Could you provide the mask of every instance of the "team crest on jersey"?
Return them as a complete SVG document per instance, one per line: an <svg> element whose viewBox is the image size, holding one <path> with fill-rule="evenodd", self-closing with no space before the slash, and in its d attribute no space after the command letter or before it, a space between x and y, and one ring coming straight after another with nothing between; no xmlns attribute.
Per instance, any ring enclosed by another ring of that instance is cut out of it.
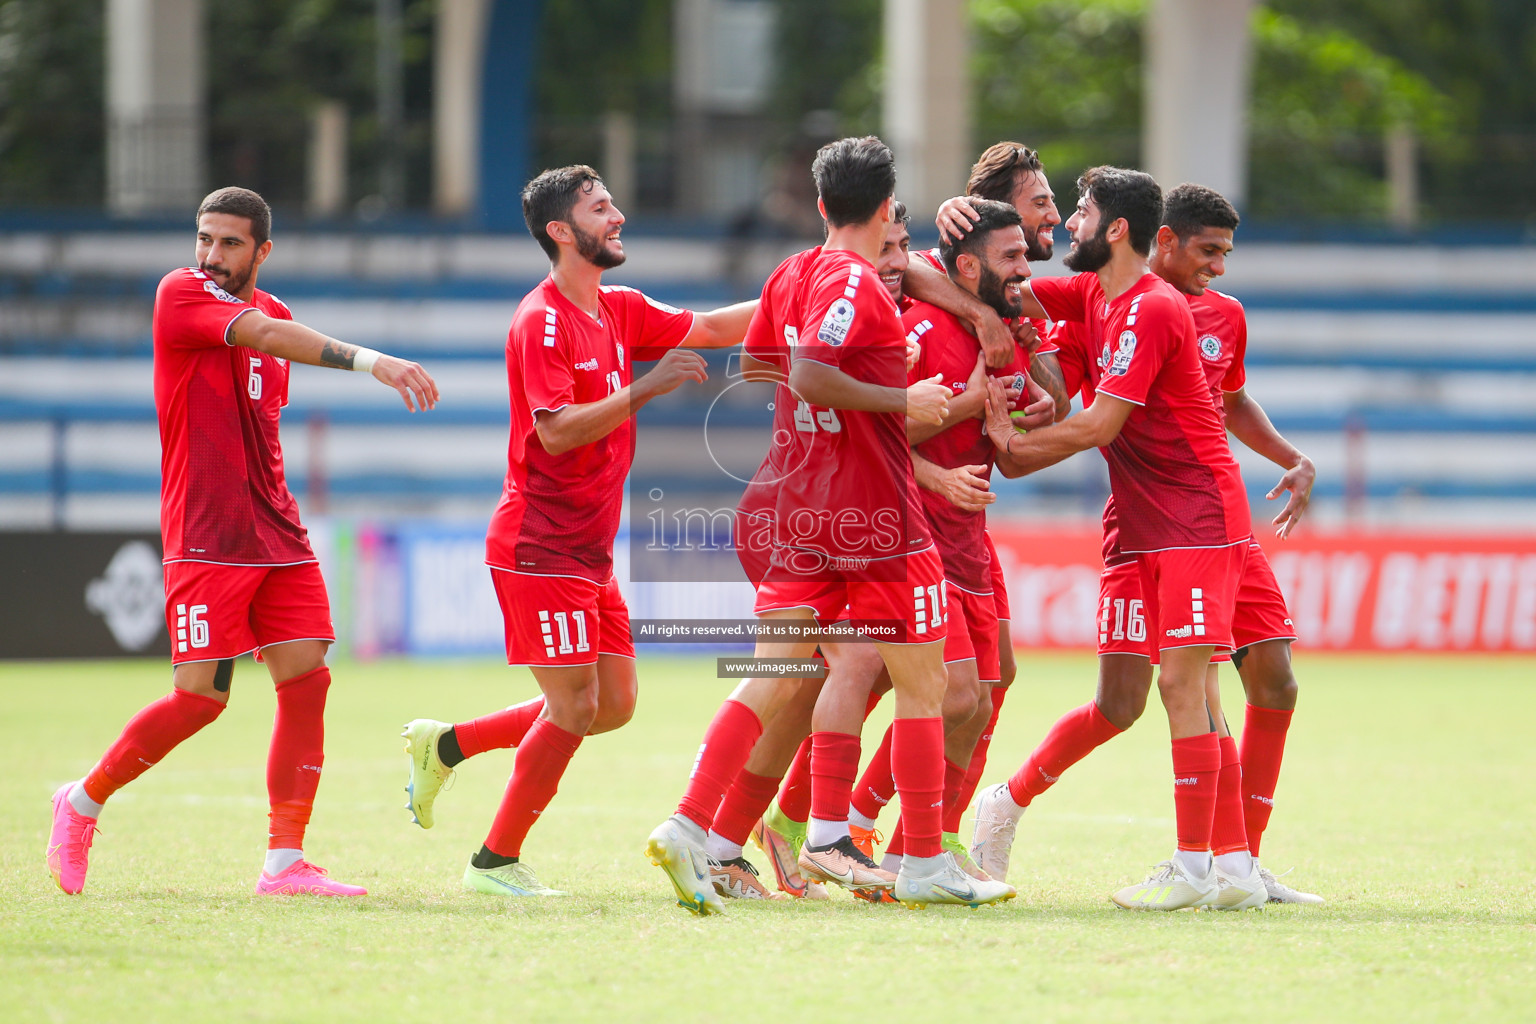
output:
<svg viewBox="0 0 1536 1024"><path fill-rule="evenodd" d="M1137 345L1137 338L1132 330L1124 330L1119 337L1117 347L1112 354L1106 342L1100 357L1100 369L1108 375L1123 375L1127 373Z"/></svg>
<svg viewBox="0 0 1536 1024"><path fill-rule="evenodd" d="M831 306L822 321L817 333L818 340L830 346L840 346L845 342L854 319L855 309L852 303L845 296L836 300Z"/></svg>
<svg viewBox="0 0 1536 1024"><path fill-rule="evenodd" d="M623 344L615 342L615 347L618 367L622 370L624 367L624 362L625 356Z"/></svg>
<svg viewBox="0 0 1536 1024"><path fill-rule="evenodd" d="M1026 390L1026 383L1024 374L1020 372L1016 372L1011 379L1004 386L1009 395L1011 403L1015 403L1022 397Z"/></svg>
<svg viewBox="0 0 1536 1024"><path fill-rule="evenodd" d="M200 270L193 270L194 276L202 280L203 289L212 296L220 301L233 304L243 304L243 300L237 298L220 287Z"/></svg>
<svg viewBox="0 0 1536 1024"><path fill-rule="evenodd" d="M1221 355L1221 342L1215 335L1204 335L1199 338L1198 345L1201 356L1208 361L1217 361Z"/></svg>

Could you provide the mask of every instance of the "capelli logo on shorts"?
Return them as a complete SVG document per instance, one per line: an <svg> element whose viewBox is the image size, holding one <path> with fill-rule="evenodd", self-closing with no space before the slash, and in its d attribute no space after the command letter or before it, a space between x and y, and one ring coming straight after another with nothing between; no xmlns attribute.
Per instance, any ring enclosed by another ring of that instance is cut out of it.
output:
<svg viewBox="0 0 1536 1024"><path fill-rule="evenodd" d="M1176 629L1166 630L1166 636L1170 638L1180 639L1189 637L1193 635L1194 631L1192 626L1187 625Z"/></svg>

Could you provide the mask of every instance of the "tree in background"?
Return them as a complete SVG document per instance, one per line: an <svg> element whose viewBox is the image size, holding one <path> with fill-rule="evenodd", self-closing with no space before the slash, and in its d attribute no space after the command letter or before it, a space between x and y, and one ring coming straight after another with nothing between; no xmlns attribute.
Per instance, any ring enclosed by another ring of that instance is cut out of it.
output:
<svg viewBox="0 0 1536 1024"><path fill-rule="evenodd" d="M1387 201L1381 170L1382 141L1389 128L1406 123L1428 139L1445 139L1455 104L1424 78L1339 28L1312 26L1274 9L1261 7L1254 13L1255 55L1251 110L1249 213L1259 219L1294 221L1381 219ZM1135 164L1140 160L1142 99L1141 50L1146 0L973 0L978 139L1017 138L1037 146L1060 180L1098 163Z"/></svg>
<svg viewBox="0 0 1536 1024"><path fill-rule="evenodd" d="M100 206L104 185L103 75L104 71L103 0L0 0L0 205Z"/></svg>

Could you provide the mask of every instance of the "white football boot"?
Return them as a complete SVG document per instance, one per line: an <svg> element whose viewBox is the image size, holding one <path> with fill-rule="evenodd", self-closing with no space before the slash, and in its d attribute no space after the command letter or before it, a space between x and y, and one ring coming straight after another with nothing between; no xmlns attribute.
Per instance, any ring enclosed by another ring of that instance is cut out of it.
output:
<svg viewBox="0 0 1536 1024"><path fill-rule="evenodd" d="M1137 910L1157 910L1168 911L1212 905L1217 900L1220 890L1217 874L1213 864L1208 875L1203 878L1189 875L1176 858L1160 863L1146 881L1126 887L1112 895L1111 900L1122 908Z"/></svg>
<svg viewBox="0 0 1536 1024"><path fill-rule="evenodd" d="M1268 902L1269 894L1256 860L1250 858L1250 869L1246 877L1239 877L1227 874L1217 867L1216 872L1219 890L1216 900L1210 906L1217 910L1237 911L1263 907Z"/></svg>
<svg viewBox="0 0 1536 1024"><path fill-rule="evenodd" d="M971 859L992 879L1001 881L1006 879L1012 847L1018 822L1024 810L1017 808L1009 794L1006 782L983 788L979 794L974 814Z"/></svg>
<svg viewBox="0 0 1536 1024"><path fill-rule="evenodd" d="M915 909L931 904L949 904L976 907L985 904L1010 900L1016 896L1016 889L1004 882L974 878L959 867L952 854L944 853L937 859L937 870L925 875L911 873L907 865L911 857L904 860L893 890L897 900L910 909Z"/></svg>
<svg viewBox="0 0 1536 1024"><path fill-rule="evenodd" d="M711 875L711 868L705 847L705 833L694 823L674 814L657 827L648 838L646 853L651 862L664 870L675 889L679 905L699 916L723 912L723 905L715 889Z"/></svg>
<svg viewBox="0 0 1536 1024"><path fill-rule="evenodd" d="M1305 905L1322 905L1326 902L1324 898L1318 895L1297 890L1279 881L1277 876L1268 870L1259 866L1255 857L1255 865L1266 887L1269 903L1275 903ZM1289 874L1288 870L1282 874Z"/></svg>

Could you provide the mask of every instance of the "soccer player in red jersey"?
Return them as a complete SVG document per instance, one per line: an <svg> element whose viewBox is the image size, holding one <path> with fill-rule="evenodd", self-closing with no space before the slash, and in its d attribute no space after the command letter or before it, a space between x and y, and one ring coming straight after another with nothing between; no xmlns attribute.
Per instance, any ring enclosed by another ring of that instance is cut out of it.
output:
<svg viewBox="0 0 1536 1024"><path fill-rule="evenodd" d="M1264 553L1254 541L1237 595L1233 660L1249 697L1241 753L1221 717L1215 663L1229 659L1218 651L1206 685L1223 752L1212 850L1224 875L1241 881L1225 888L1220 906L1236 910L1245 891L1256 901L1260 881L1268 901L1316 905L1322 898L1293 889L1256 865L1257 851L1271 811L1284 740L1298 690L1290 668L1291 619ZM1246 322L1240 302L1208 287L1223 271L1239 216L1223 196L1203 186L1185 184L1169 192L1149 268L1189 297L1198 335L1198 347L1212 395L1233 434L1286 471L1268 497L1290 492L1290 500L1275 519L1278 536L1287 537L1305 511L1316 472L1310 460L1281 436L1245 389ZM1095 700L1063 717L1007 786L990 787L977 805L976 849L989 863L1005 866L1018 812L1092 749L1132 725L1144 709L1152 678L1141 596L1135 560L1121 553L1113 497L1105 509L1105 568L1102 575L1099 630L1100 676ZM1069 379L1082 375L1070 362L1064 364Z"/></svg>
<svg viewBox="0 0 1536 1024"><path fill-rule="evenodd" d="M633 714L637 685L628 611L613 574L613 546L635 443L634 414L652 399L707 377L704 359L686 348L720 348L740 343L756 304L752 301L698 314L664 305L631 288L601 285L602 273L626 260L620 235L625 219L594 169L579 165L543 171L526 186L521 197L527 228L551 260L551 273L519 305L509 330L507 356L511 425L506 482L487 535L487 561L504 617L508 664L530 667L542 697L456 726L423 718L407 724L404 734L411 765L408 806L419 825L432 826L434 799L458 762L490 748L519 747L513 773L486 840L465 868L464 885L473 890L504 896L563 895L544 885L520 858L526 834L554 797L561 778L583 737L622 727ZM656 367L636 379L634 361L658 359Z"/></svg>
<svg viewBox="0 0 1536 1024"><path fill-rule="evenodd" d="M905 903L952 902L978 904L1011 897L1011 887L968 878L940 848L943 665L940 646L945 629L942 568L919 512L905 437L904 414L920 421L941 422L948 394L935 380L905 386L905 341L891 296L875 281L874 264L893 218L894 160L882 142L871 137L839 140L822 148L812 168L829 237L784 317L790 356L789 386L797 400L784 477L775 502L775 547L755 608L767 620L833 621L845 607L854 626L872 638L894 681L898 722L893 757L899 790L910 812L908 852L898 877L886 880L845 834L820 848L813 834L800 856L836 849L854 876L843 884L890 889ZM696 795L705 807L718 799L719 781L697 786L702 780L732 777L745 756L726 736L762 729L751 708L726 702L738 726L726 730L727 708L712 723L681 809L651 834L649 854L669 874L682 904L702 913L714 909L700 882L707 876L704 832L688 808ZM828 771L845 779L842 813L821 814L813 799L812 821L846 819L846 793L856 772L860 705L851 728L826 729L824 687L813 725L812 775Z"/></svg>
<svg viewBox="0 0 1536 1024"><path fill-rule="evenodd" d="M947 472L963 472L987 488L996 450L983 431L981 417L989 373L1007 381L1014 409L1029 405L1024 421L1034 427L1055 421L1055 402L1028 377L1029 355L1020 347L1012 364L996 370L987 367L978 339L957 316L926 303L915 303L902 317L908 340L922 349L912 377L922 380L937 373L953 393L944 425L907 424L925 512L944 565L949 601L949 629L944 656L949 679L944 702L946 781L943 825L945 846L968 873L986 878L972 863L956 832L969 795L962 798L963 785L979 736L991 717L990 693L999 681L998 628L983 503L961 507L925 483ZM977 201L982 216L973 231L942 247L942 260L950 280L969 295L980 298L1002 318L1012 319L1020 314L1020 286L1028 276L1027 245L1018 212L1003 202ZM854 790L850 827L866 833L873 828L875 815L890 796L889 733ZM903 848L899 825L890 849L897 853Z"/></svg>
<svg viewBox="0 0 1536 1024"><path fill-rule="evenodd" d="M1206 669L1216 649L1231 649L1236 595L1252 534L1246 496L1201 364L1193 320L1186 297L1149 270L1146 263L1162 217L1162 193L1153 178L1141 172L1099 166L1081 177L1079 206L1068 224L1075 245L1066 262L1075 277L1028 282L1026 308L1030 314L1085 324L1083 350L1073 355L1084 368L1096 399L1083 413L1051 427L1020 434L1005 413L1002 389L990 383L987 429L994 444L1030 472L1092 447L1100 448L1109 466L1123 551L1137 558L1152 640L1160 655L1159 689L1169 718L1174 767L1178 851L1144 884L1125 887L1113 897L1121 906L1167 910L1213 904L1222 885L1210 852L1221 752L1205 698Z"/></svg>
<svg viewBox="0 0 1536 1024"><path fill-rule="evenodd" d="M279 438L279 412L287 404L290 361L366 372L399 391L409 409L434 407L437 385L419 365L332 339L294 322L285 304L256 287L258 269L272 251L270 210L259 195L244 188L223 188L205 198L197 211L196 266L172 271L158 285L153 314L155 397L162 444L162 527L167 625L173 642L173 692L138 712L84 780L62 786L54 796L47 864L63 892L81 892L98 817L106 800L222 713L229 700L234 658L253 651L266 663L277 690L277 712L268 759L269 849L256 889L259 894L364 895L364 888L339 883L303 857L302 847L323 763L324 707L331 676L324 657L334 637L325 585L285 478Z"/></svg>

